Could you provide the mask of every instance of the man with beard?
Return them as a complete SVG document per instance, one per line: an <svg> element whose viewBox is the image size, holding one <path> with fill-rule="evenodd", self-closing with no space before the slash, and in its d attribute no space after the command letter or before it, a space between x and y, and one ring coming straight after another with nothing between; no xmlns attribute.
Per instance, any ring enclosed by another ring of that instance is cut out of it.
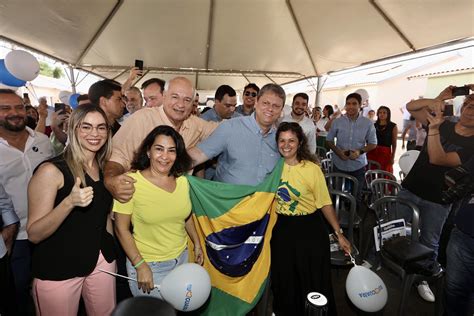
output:
<svg viewBox="0 0 474 316"><path fill-rule="evenodd" d="M22 98L15 94L14 90L0 89L0 183L13 203L14 208L20 220L20 227L11 254L11 266L15 283L17 302L20 316L26 314L29 301L29 288L31 280L31 250L26 231L26 226L28 210L27 197L27 186L35 168L43 161L51 157L53 153L49 139L46 135L34 131L26 126L26 112ZM3 231L2 235L8 232Z"/></svg>
<svg viewBox="0 0 474 316"><path fill-rule="evenodd" d="M299 124L302 128L307 139L308 143L308 147L311 153L315 155L316 149L316 128L313 122L310 118L305 116L305 112L308 110L308 106L309 96L305 93L297 93L293 98L292 107L292 111L289 115L285 115L280 122L295 122Z"/></svg>

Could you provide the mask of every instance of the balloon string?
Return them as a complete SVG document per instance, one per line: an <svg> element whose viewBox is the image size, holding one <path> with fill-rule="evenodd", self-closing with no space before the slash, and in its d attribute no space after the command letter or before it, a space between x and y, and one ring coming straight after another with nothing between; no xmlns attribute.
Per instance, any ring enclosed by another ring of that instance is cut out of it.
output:
<svg viewBox="0 0 474 316"><path fill-rule="evenodd" d="M353 266L356 266L356 262L353 256L349 253L350 258L351 262L355 265Z"/></svg>
<svg viewBox="0 0 474 316"><path fill-rule="evenodd" d="M38 100L38 97L34 88L34 87L31 82L28 82L26 83L30 85L30 88L28 88L28 85L25 85L26 89L31 93L32 93L34 98L37 100Z"/></svg>
<svg viewBox="0 0 474 316"><path fill-rule="evenodd" d="M115 273L101 269L97 269L100 271L109 274L113 276L119 277L133 281L134 281L138 283L139 282L135 279L130 277ZM160 289L160 285L154 284L154 288Z"/></svg>

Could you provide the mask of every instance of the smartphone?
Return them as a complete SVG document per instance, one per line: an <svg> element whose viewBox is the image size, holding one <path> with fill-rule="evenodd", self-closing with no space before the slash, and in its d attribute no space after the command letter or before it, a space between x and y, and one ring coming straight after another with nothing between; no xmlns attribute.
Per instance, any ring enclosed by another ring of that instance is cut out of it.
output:
<svg viewBox="0 0 474 316"><path fill-rule="evenodd" d="M135 68L136 66L139 70L143 70L143 60L137 60L136 58L135 63Z"/></svg>
<svg viewBox="0 0 474 316"><path fill-rule="evenodd" d="M453 116L454 114L453 108L453 104L445 104L444 110L443 112L443 116Z"/></svg>
<svg viewBox="0 0 474 316"><path fill-rule="evenodd" d="M54 111L57 112L59 113L57 114L63 114L65 112L66 104L62 103L55 103L54 107ZM59 111L61 112L58 112Z"/></svg>
<svg viewBox="0 0 474 316"><path fill-rule="evenodd" d="M349 157L351 152L350 150L345 150L344 153L345 156Z"/></svg>
<svg viewBox="0 0 474 316"><path fill-rule="evenodd" d="M454 97L459 96L468 95L470 91L469 86L464 86L462 87L453 87L452 90L452 96Z"/></svg>
<svg viewBox="0 0 474 316"><path fill-rule="evenodd" d="M23 93L23 98L29 98L29 97L28 93Z"/></svg>

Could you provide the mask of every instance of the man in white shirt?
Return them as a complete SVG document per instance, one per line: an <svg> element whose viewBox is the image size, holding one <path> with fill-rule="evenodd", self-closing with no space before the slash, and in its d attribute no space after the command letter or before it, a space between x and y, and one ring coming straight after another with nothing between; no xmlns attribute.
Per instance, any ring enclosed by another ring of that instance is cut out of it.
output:
<svg viewBox="0 0 474 316"><path fill-rule="evenodd" d="M290 114L284 116L281 120L281 122L295 122L299 124L302 128L305 134L308 141L308 147L311 153L316 154L316 128L313 122L310 118L306 117L305 114L308 108L308 104L309 98L306 93L297 93L293 99L292 106L292 110Z"/></svg>
<svg viewBox="0 0 474 316"><path fill-rule="evenodd" d="M35 132L26 126L26 112L22 98L9 89L0 89L0 183L13 203L14 208L20 220L20 227L14 243L11 255L11 265L15 282L17 302L20 315L26 314L29 300L29 288L31 280L31 250L26 231L26 225L28 212L27 189L29 181L36 167L43 161L51 157L53 153L49 138L44 134Z"/></svg>

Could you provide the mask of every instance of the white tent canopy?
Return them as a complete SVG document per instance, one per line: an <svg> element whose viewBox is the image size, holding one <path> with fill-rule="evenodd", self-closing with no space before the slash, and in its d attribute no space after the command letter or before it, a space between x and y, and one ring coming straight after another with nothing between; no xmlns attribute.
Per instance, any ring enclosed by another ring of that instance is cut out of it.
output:
<svg viewBox="0 0 474 316"><path fill-rule="evenodd" d="M229 84L239 89L250 81L262 85L269 82L284 83L351 67L388 57L417 51L472 37L474 33L474 0L170 0L0 0L0 37L57 59L76 68L88 70L102 76L124 82L135 59L144 60L146 74L140 81L153 77L168 79L179 74L190 78L199 90L211 90L222 84Z"/></svg>

